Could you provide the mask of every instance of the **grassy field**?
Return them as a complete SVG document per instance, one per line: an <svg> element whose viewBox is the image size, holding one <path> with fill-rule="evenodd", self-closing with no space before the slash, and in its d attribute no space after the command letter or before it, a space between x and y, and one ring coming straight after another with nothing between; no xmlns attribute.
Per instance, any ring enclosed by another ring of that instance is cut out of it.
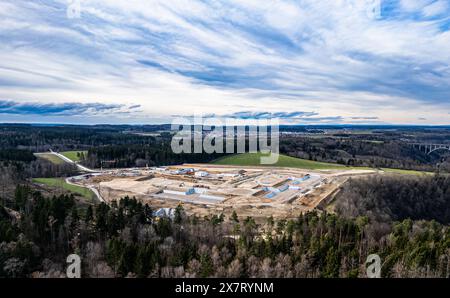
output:
<svg viewBox="0 0 450 298"><path fill-rule="evenodd" d="M388 173L409 174L407 175L432 175L435 173L430 172L420 171L410 170L398 169L386 168L382 168L382 170Z"/></svg>
<svg viewBox="0 0 450 298"><path fill-rule="evenodd" d="M283 167L287 167L307 169L313 170L332 169L354 169L356 168L347 167L342 165L329 163L319 162L301 159L288 156L280 154L279 159L277 163L272 165L266 165L268 166ZM260 164L260 157L263 156L261 153L246 153L242 154L227 156L223 157L212 162L215 164L227 165L246 166L266 166ZM363 169L368 169L366 168L360 168Z"/></svg>
<svg viewBox="0 0 450 298"><path fill-rule="evenodd" d="M66 152L61 152L59 153L70 159L73 161L80 161L80 156L79 158L78 153L83 153L86 157L87 155L87 151L64 151Z"/></svg>
<svg viewBox="0 0 450 298"><path fill-rule="evenodd" d="M328 170L332 169L351 170L355 169L364 170L373 170L373 168L365 167L349 167L342 165L330 163L311 161L292 157L280 154L279 161L275 164L266 166L287 167L315 170ZM260 157L264 155L260 153L247 153L243 154L233 155L223 157L212 162L212 163L222 165L249 166L265 166L260 164ZM410 170L382 168L383 171L390 173L406 174L411 175L432 174L434 173Z"/></svg>
<svg viewBox="0 0 450 298"><path fill-rule="evenodd" d="M94 200L95 198L95 194L89 189L79 186L73 185L66 183L64 179L62 178L33 178L33 183L45 184L45 185L57 188L61 188L68 191L81 196L88 200Z"/></svg>
<svg viewBox="0 0 450 298"><path fill-rule="evenodd" d="M36 157L45 159L49 161L54 164L64 164L62 163L66 162L57 156L53 154L49 153L38 153L40 154L35 154Z"/></svg>

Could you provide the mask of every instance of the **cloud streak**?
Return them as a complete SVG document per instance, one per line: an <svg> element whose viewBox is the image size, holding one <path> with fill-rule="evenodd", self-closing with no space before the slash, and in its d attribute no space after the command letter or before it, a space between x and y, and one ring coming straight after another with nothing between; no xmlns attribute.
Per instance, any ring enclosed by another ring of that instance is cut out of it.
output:
<svg viewBox="0 0 450 298"><path fill-rule="evenodd" d="M220 115L212 113L213 114L197 115L172 115L173 118L182 119L184 118L190 121L215 119L220 122L224 120L239 120L244 124L255 123L254 120L278 120L280 123L293 124L328 123L340 124L347 120L352 123L355 120L377 120L377 117L353 117L346 119L342 116L327 116L329 117L320 116L319 113L313 112L296 111L292 112L280 112L248 111L242 111L229 114L224 114Z"/></svg>
<svg viewBox="0 0 450 298"><path fill-rule="evenodd" d="M0 5L0 98L8 98L17 102L32 102L39 98L45 104L73 103L136 106L136 110L151 117L168 117L175 113L181 114L188 110L198 110L206 114L228 114L262 110L283 119L301 118L305 115L285 116L292 111L315 110L321 116L304 118L335 121L355 120L370 122L374 120L392 123L415 123L419 111L434 124L449 124L447 112L450 108L450 8L447 0L381 0L380 15L375 17L369 13L370 7L364 5L365 1L347 0L328 1L252 0L241 1L133 0L129 1L93 0L81 1L81 19L67 19L67 0L43 0L36 2L3 0Z"/></svg>
<svg viewBox="0 0 450 298"><path fill-rule="evenodd" d="M225 118L248 119L269 119L273 118L286 119L304 119L302 118L318 115L318 113L312 112L294 111L296 112L256 112L246 111L237 112L221 116Z"/></svg>
<svg viewBox="0 0 450 298"><path fill-rule="evenodd" d="M0 100L0 114L21 115L35 115L68 116L93 115L117 113L125 113L129 112L124 105L111 104L93 103L86 104L78 103L54 103L48 104L25 102L19 102L4 100ZM137 107L129 107L130 110Z"/></svg>

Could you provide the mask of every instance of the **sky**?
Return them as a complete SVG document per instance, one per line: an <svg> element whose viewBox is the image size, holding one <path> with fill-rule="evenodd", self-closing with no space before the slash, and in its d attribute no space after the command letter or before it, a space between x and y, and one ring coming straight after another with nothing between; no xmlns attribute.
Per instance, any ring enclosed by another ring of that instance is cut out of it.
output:
<svg viewBox="0 0 450 298"><path fill-rule="evenodd" d="M450 0L285 0L207 0L203 1L185 0L0 0L0 122L70 123L74 124L123 123L133 124L168 123L178 116L200 115L244 119L267 119L275 117L285 124L397 124L450 125Z"/></svg>

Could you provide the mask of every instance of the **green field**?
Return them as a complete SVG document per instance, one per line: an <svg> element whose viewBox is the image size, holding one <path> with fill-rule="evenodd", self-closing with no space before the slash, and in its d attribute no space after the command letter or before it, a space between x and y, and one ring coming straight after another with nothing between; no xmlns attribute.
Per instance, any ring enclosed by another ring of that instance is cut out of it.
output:
<svg viewBox="0 0 450 298"><path fill-rule="evenodd" d="M246 153L242 154L227 156L221 158L213 161L214 164L225 165L248 166L265 166L286 167L307 169L314 170L337 169L357 169L353 167L347 167L342 165L330 163L319 162L308 160L296 158L280 154L279 158L277 163L272 165L260 165L260 156L265 156L260 153ZM357 168L360 169L368 169L366 168Z"/></svg>
<svg viewBox="0 0 450 298"><path fill-rule="evenodd" d="M261 165L260 162L261 153L244 153L246 154L241 154L226 156L213 161L212 163L220 165L250 166L264 166L287 167L314 170L330 170L334 169L349 170L374 170L373 168L365 167L349 167L342 165L330 163L312 161L288 156L280 154L278 162L273 165ZM390 173L406 174L411 175L432 174L434 173L409 170L396 169L386 168L382 168L383 171Z"/></svg>
<svg viewBox="0 0 450 298"><path fill-rule="evenodd" d="M38 153L40 154L35 154L36 157L45 159L49 161L54 164L64 164L62 163L66 162L57 156L53 154L49 153Z"/></svg>
<svg viewBox="0 0 450 298"><path fill-rule="evenodd" d="M390 173L404 174L413 175L432 175L435 173L422 171L408 170L400 169L386 168L382 168L383 171Z"/></svg>
<svg viewBox="0 0 450 298"><path fill-rule="evenodd" d="M62 178L34 178L31 180L35 183L43 184L49 186L57 188L61 188L68 191L81 196L88 200L94 200L96 196L95 195L91 190L80 186L73 185L66 183L64 179Z"/></svg>
<svg viewBox="0 0 450 298"><path fill-rule="evenodd" d="M84 154L84 156L87 156L87 151L67 151L63 152L60 152L60 154L65 156L73 161L77 162L80 161L80 156L79 158L78 154Z"/></svg>

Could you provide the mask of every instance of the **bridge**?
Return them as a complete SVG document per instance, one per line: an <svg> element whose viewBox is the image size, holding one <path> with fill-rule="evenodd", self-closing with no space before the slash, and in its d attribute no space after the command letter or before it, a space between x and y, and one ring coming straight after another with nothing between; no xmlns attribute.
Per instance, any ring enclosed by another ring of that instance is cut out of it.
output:
<svg viewBox="0 0 450 298"><path fill-rule="evenodd" d="M438 150L449 150L450 152L450 144L440 144L422 143L411 143L412 146L419 149L419 150L423 151L428 155Z"/></svg>

